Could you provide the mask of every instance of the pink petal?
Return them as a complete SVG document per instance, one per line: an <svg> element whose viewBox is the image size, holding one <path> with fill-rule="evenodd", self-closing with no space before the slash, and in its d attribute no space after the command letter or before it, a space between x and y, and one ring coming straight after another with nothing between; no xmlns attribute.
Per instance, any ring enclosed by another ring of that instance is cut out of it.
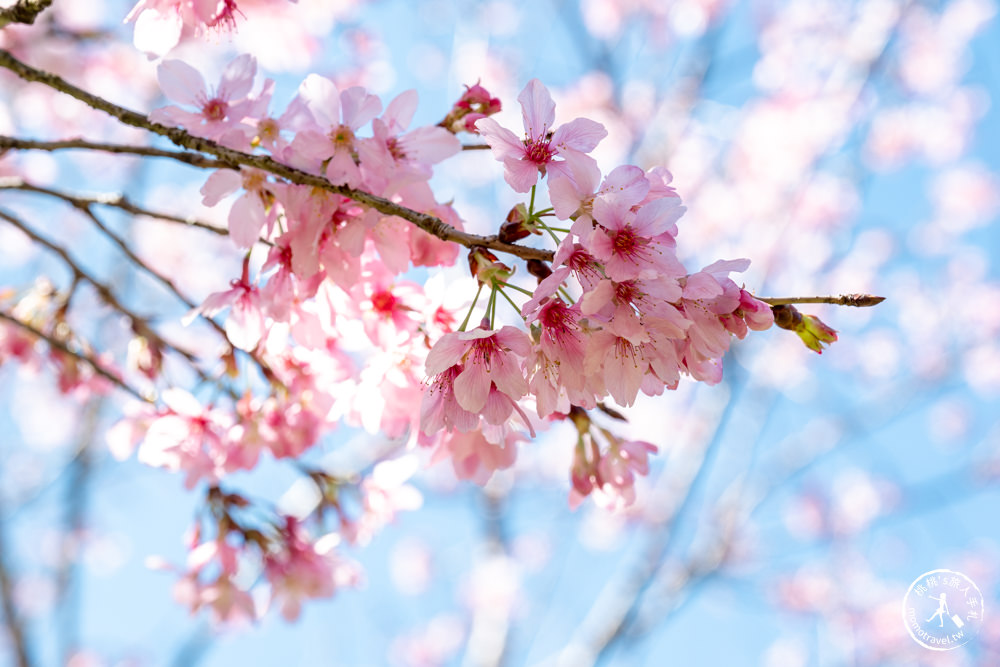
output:
<svg viewBox="0 0 1000 667"><path fill-rule="evenodd" d="M227 100L236 100L244 98L250 93L256 72L256 60L252 55L244 54L231 61L224 70L218 91L220 97Z"/></svg>
<svg viewBox="0 0 1000 667"><path fill-rule="evenodd" d="M382 120L393 134L397 134L405 130L410 124L418 103L418 94L416 90L411 89L397 95L387 106L385 112L382 116Z"/></svg>
<svg viewBox="0 0 1000 667"><path fill-rule="evenodd" d="M406 134L401 141L406 155L418 161L428 164L434 164L454 155L461 151L461 143L455 135L440 127L432 126L418 128Z"/></svg>
<svg viewBox="0 0 1000 667"><path fill-rule="evenodd" d="M721 274L726 275L731 272L743 272L750 266L751 262L749 259L744 258L733 260L719 260L704 268L702 271L717 277Z"/></svg>
<svg viewBox="0 0 1000 667"><path fill-rule="evenodd" d="M631 165L621 165L610 172L601 186L600 196L612 203L621 203L631 206L642 201L650 190L650 184L641 168Z"/></svg>
<svg viewBox="0 0 1000 667"><path fill-rule="evenodd" d="M265 211L256 192L247 192L236 201L232 207L228 218L230 237L238 248L249 248L258 240L260 232L266 221Z"/></svg>
<svg viewBox="0 0 1000 667"><path fill-rule="evenodd" d="M457 377L454 384L454 391L456 400L463 409L476 414L480 413L486 404L491 384L490 374L479 364L469 364Z"/></svg>
<svg viewBox="0 0 1000 667"><path fill-rule="evenodd" d="M355 86L344 91L341 95L341 103L343 115L343 122L355 130L363 126L377 116L382 110L381 100L377 96L369 94L362 88Z"/></svg>
<svg viewBox="0 0 1000 667"><path fill-rule="evenodd" d="M508 418L513 410L513 403L509 396L493 389L489 394L485 406L482 411L482 415L486 422L495 425L502 425Z"/></svg>
<svg viewBox="0 0 1000 667"><path fill-rule="evenodd" d="M528 390L528 384L519 365L509 357L493 357L491 372L486 375L491 379L497 388L512 399L518 399L524 396Z"/></svg>
<svg viewBox="0 0 1000 667"><path fill-rule="evenodd" d="M325 129L340 125L340 94L334 83L328 79L315 74L309 74L300 86L298 95L304 102L306 107L317 124Z"/></svg>
<svg viewBox="0 0 1000 667"><path fill-rule="evenodd" d="M535 164L521 159L506 158L504 161L504 177L507 182L515 192L526 193L537 183L538 175L538 169Z"/></svg>
<svg viewBox="0 0 1000 667"><path fill-rule="evenodd" d="M158 56L163 56L173 49L180 40L184 25L180 15L175 11L166 11L162 13L154 9L146 9L136 18L133 39L134 45L138 50Z"/></svg>
<svg viewBox="0 0 1000 667"><path fill-rule="evenodd" d="M437 341L428 353L425 362L425 371L427 375L432 377L441 373L460 362L469 345L456 334L447 334Z"/></svg>
<svg viewBox="0 0 1000 667"><path fill-rule="evenodd" d="M570 149L587 153L593 150L601 140L607 136L607 131L602 124L592 120L583 118L578 118L561 126L554 132L551 144L560 150Z"/></svg>
<svg viewBox="0 0 1000 667"><path fill-rule="evenodd" d="M242 177L239 172L228 169L220 169L211 174L202 187L200 191L203 196L203 205L210 207L215 206L220 200L239 189L242 184Z"/></svg>
<svg viewBox="0 0 1000 667"><path fill-rule="evenodd" d="M492 118L483 118L476 122L476 126L480 134L491 148L494 158L501 161L508 157L521 158L524 154L524 145L514 133L508 129L503 127Z"/></svg>
<svg viewBox="0 0 1000 667"><path fill-rule="evenodd" d="M166 60L158 67L157 74L161 89L168 98L179 103L194 106L198 106L198 97L206 93L206 84L201 74L191 66L179 60Z"/></svg>
<svg viewBox="0 0 1000 667"><path fill-rule="evenodd" d="M683 292L684 298L691 300L708 299L716 297L723 293L723 289L711 275L703 272L700 272L695 274L688 276Z"/></svg>
<svg viewBox="0 0 1000 667"><path fill-rule="evenodd" d="M247 351L255 350L263 335L263 318L259 309L249 296L245 294L234 303L226 322L225 329L230 342L237 348Z"/></svg>
<svg viewBox="0 0 1000 667"><path fill-rule="evenodd" d="M522 107L524 127L528 136L533 139L543 138L554 122L555 104L545 86L536 78L529 82L517 98Z"/></svg>
<svg viewBox="0 0 1000 667"><path fill-rule="evenodd" d="M680 205L680 198L662 198L646 204L639 208L633 225L640 235L651 238L668 231L673 224L682 216L686 208Z"/></svg>
<svg viewBox="0 0 1000 667"><path fill-rule="evenodd" d="M335 185L346 185L350 187L355 187L360 183L362 176L352 156L348 150L337 150L332 157L327 165L326 171L326 175L329 181Z"/></svg>

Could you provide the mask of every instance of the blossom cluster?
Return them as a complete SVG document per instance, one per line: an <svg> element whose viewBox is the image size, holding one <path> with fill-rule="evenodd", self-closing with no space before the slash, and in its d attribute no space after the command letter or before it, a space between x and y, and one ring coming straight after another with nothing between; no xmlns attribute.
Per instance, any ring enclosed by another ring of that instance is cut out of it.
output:
<svg viewBox="0 0 1000 667"><path fill-rule="evenodd" d="M555 105L542 83L533 79L520 95L525 133L524 140L489 117L475 124L504 168L506 182L517 192L533 191L541 174L546 178L553 216L573 223L559 243L551 268L544 268L537 289L521 310L528 331L511 326L493 329L488 321L473 330L447 333L431 349L425 366L432 385L424 397L422 427L424 439L452 451L455 441L476 443L478 466L474 469L464 456L462 469L471 478L485 478L495 469L513 464L515 443L535 431L522 403L531 404L538 419L565 417L578 408L593 409L608 395L621 406L631 406L640 392L653 396L678 386L682 374L713 385L722 378L722 359L733 335L743 339L750 329L765 330L773 324L772 310L729 278L729 272L746 270L749 260L720 261L690 274L676 256L677 221L685 211L666 170L619 166L602 179L597 163L588 154L605 134L601 125L581 118L553 130ZM627 504L634 498L632 474L599 473L635 460L635 469L646 472L645 452L656 449L647 443L622 448L614 438L605 454L588 447L574 475L574 493L586 495L594 488ZM475 271L481 280L501 290L503 269L492 262ZM519 225L545 227L542 213L516 214Z"/></svg>
<svg viewBox="0 0 1000 667"><path fill-rule="evenodd" d="M258 153L344 188L343 194L290 182L255 168L220 169L209 176L200 193L208 207L231 201L227 223L232 243L247 250L241 273L227 289L210 295L187 318L224 316L221 326L234 349L243 351L260 369L270 388L207 404L178 389L163 391L161 406L141 406L111 432L112 449L121 457L137 449L139 461L185 474L188 487L206 482L213 491L233 471L254 469L264 452L276 459L298 458L341 423L433 450L433 460L449 460L458 477L482 483L515 463L519 447L552 421L571 419L579 433L572 473L572 506L591 494L604 507L622 508L635 500L635 477L646 474L654 444L622 439L586 416L609 398L622 406L678 386L682 375L716 384L732 337L772 326L771 309L728 277L748 267L748 260L721 261L690 273L676 256L677 222L685 210L666 170L619 166L604 177L590 153L607 133L602 125L582 117L554 128L555 106L545 86L533 79L520 95L525 131L523 139L491 118L501 103L478 84L469 87L440 124L409 129L418 102L415 92L404 92L387 104L358 86L340 90L332 80L310 74L283 112L271 112L272 82L255 89L256 62L244 55L228 64L217 87L211 89L197 70L180 61L166 61L158 67L162 91L177 104L154 111L149 118L248 154ZM457 233L464 224L450 204L438 202L429 184L435 165L461 151L457 132L478 134L503 164L505 180L516 193L532 193L502 224L498 238L508 243L545 231L557 242L552 262L531 261L528 270L539 279L533 293L509 282L514 271L483 246L469 248L469 265L481 291L489 289L489 304L479 326L468 327L479 293L460 325L461 313L445 305L445 292L405 279L410 267L450 267L458 261L459 245L427 233L403 217L381 213L346 196L359 190L438 219ZM202 559L187 569L188 599L194 607L209 605L225 617L248 603L231 587L230 544L234 523L228 520L195 552L209 554L223 574L206 580ZM405 494L369 488L358 519L347 517L334 484L323 495L341 517L340 534L352 541L366 539L396 511L413 505ZM306 597L333 593L302 574L327 563L294 524L284 526L284 553L299 565L266 560L265 574L275 587L283 575L302 581ZM500 323L496 306L502 298L515 305L522 326ZM540 177L546 182L551 208L535 209L535 197ZM267 246L267 254L255 275L250 258ZM296 616L298 597L286 602L285 616ZM254 546L254 530L240 533L244 547ZM569 228L549 226L546 221L565 220Z"/></svg>

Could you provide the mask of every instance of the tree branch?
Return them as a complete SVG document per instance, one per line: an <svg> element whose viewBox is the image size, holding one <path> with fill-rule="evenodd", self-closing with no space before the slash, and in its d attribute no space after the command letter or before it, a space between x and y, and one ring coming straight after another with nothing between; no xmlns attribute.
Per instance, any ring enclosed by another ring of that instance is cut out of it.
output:
<svg viewBox="0 0 1000 667"><path fill-rule="evenodd" d="M94 204L117 208L134 215L138 215L181 224L206 230L221 236L228 236L228 230L193 218L185 218L151 210L139 206L133 203L122 194L116 193L108 193L88 197L84 197L28 183L19 178L0 178L0 190L5 189L18 190L48 195L62 200L78 208ZM260 242L272 245L269 241L261 240Z"/></svg>
<svg viewBox="0 0 1000 667"><path fill-rule="evenodd" d="M188 360L203 379L208 379L197 366L195 355L167 342L155 331L151 328L146 319L135 313L121 303L110 289L82 268L68 253L65 249L40 236L16 217L5 211L0 210L0 218L6 221L23 232L33 240L51 250L61 258L75 275L91 284L106 303L129 318L136 333L151 340L165 349L173 350Z"/></svg>
<svg viewBox="0 0 1000 667"><path fill-rule="evenodd" d="M263 170L297 184L310 186L346 197L389 216L396 216L408 221L433 236L468 247L478 246L514 255L523 259L535 259L552 262L555 252L500 241L496 235L482 236L459 231L435 216L413 210L381 197L344 186L334 185L324 178L281 163L266 155L244 153L220 145L210 140L193 135L180 128L172 128L151 121L144 115L117 105L72 85L57 75L30 67L5 50L0 49L0 66L7 68L25 80L41 83L75 98L93 108L105 112L127 125L144 129L167 138L180 147L212 155L232 166L240 165Z"/></svg>
<svg viewBox="0 0 1000 667"><path fill-rule="evenodd" d="M150 403L156 403L153 399L144 395L107 370L99 363L87 354L70 349L66 343L55 338L20 320L5 312L0 311L0 320L6 321L21 328L42 340L52 347L85 363L89 366L99 375L140 400Z"/></svg>
<svg viewBox="0 0 1000 667"><path fill-rule="evenodd" d="M785 298L763 297L754 297L757 299L773 306L807 303L826 304L859 307L869 307L874 306L884 301L885 297L876 296L868 294L857 293L838 296L792 297Z"/></svg>
<svg viewBox="0 0 1000 667"><path fill-rule="evenodd" d="M199 153L180 151L172 151L143 146L136 146L93 142L83 139L74 139L47 141L24 139L0 135L0 151L9 149L54 151L65 149L78 149L99 151L117 154L127 154L148 157L159 157L168 158L201 168L231 168L232 164L219 160L209 158Z"/></svg>
<svg viewBox="0 0 1000 667"><path fill-rule="evenodd" d="M16 606L15 601L14 582L10 574L9 564L6 560L12 551L5 542L4 526L0 524L0 603L10 639L15 653L18 667L30 667L33 663L29 654L24 620Z"/></svg>
<svg viewBox="0 0 1000 667"><path fill-rule="evenodd" d="M52 0L20 0L11 7L0 9L0 29L11 23L33 24L38 15L47 8L51 4Z"/></svg>

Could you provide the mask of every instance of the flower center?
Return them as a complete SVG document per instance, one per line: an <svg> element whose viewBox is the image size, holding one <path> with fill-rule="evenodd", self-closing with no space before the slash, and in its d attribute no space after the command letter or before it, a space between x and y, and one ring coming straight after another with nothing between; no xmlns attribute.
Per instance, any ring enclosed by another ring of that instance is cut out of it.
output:
<svg viewBox="0 0 1000 667"><path fill-rule="evenodd" d="M391 314L395 308L397 301L393 294L387 290L383 290L373 294L371 298L372 306L375 311L384 314Z"/></svg>
<svg viewBox="0 0 1000 667"><path fill-rule="evenodd" d="M406 154L396 137L391 137L386 142L388 150L396 161L400 161L406 158Z"/></svg>
<svg viewBox="0 0 1000 667"><path fill-rule="evenodd" d="M525 144L526 150L525 154L527 159L539 166L543 166L550 162L554 155L554 151L550 149L548 140L525 140Z"/></svg>
<svg viewBox="0 0 1000 667"><path fill-rule="evenodd" d="M330 139L336 146L352 147L354 140L354 133L348 125L341 124L328 135Z"/></svg>
<svg viewBox="0 0 1000 667"><path fill-rule="evenodd" d="M228 108L227 102L219 98L213 98L205 103L202 108L202 115L209 121L217 122L223 120L226 116Z"/></svg>

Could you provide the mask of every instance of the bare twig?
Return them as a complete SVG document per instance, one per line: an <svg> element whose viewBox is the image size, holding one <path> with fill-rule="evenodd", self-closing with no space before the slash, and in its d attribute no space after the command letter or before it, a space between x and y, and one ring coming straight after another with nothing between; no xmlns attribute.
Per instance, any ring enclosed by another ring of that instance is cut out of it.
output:
<svg viewBox="0 0 1000 667"><path fill-rule="evenodd" d="M38 15L47 8L51 4L52 0L19 0L16 4L7 8L0 9L0 29L11 23L33 24Z"/></svg>
<svg viewBox="0 0 1000 667"><path fill-rule="evenodd" d="M865 307L875 306L884 301L885 297L876 296L868 294L849 294L837 296L793 297L784 298L764 297L754 297L772 306L807 303L840 305L842 306Z"/></svg>
<svg viewBox="0 0 1000 667"><path fill-rule="evenodd" d="M144 208L133 203L123 195L118 193L108 193L85 197L31 184L15 177L0 178L0 189L11 189L48 195L63 200L78 208L84 208L92 204L114 207L134 215L138 215L175 223L206 230L225 237L229 234L228 230L190 217L186 218ZM262 240L260 242L270 244L270 242Z"/></svg>
<svg viewBox="0 0 1000 667"><path fill-rule="evenodd" d="M52 151L66 149L77 149L98 151L119 154L127 154L146 157L159 157L168 158L201 168L226 168L232 166L227 163L207 157L199 153L158 149L152 147L102 143L88 141L84 139L73 139L50 141L23 139L0 135L0 150L16 149L21 150L35 150Z"/></svg>
<svg viewBox="0 0 1000 667"><path fill-rule="evenodd" d="M0 319L19 327L44 341L50 346L85 363L92 368L94 372L135 397L145 402L154 403L153 399L144 395L107 370L98 362L87 354L70 349L66 343L43 332L33 326L14 317L6 312L0 311Z"/></svg>
<svg viewBox="0 0 1000 667"><path fill-rule="evenodd" d="M72 85L57 75L30 67L5 50L0 49L0 66L7 68L26 81L38 82L71 96L95 109L103 111L127 125L144 129L167 138L177 145L192 150L210 154L233 167L241 165L263 170L297 184L310 186L346 197L389 216L395 216L406 220L435 237L471 248L478 246L514 255L524 259L553 260L554 252L500 241L496 235L482 236L459 231L435 216L413 210L381 197L344 186L332 184L323 177L305 172L278 162L269 156L243 153L220 145L210 140L193 135L180 128L172 128L151 121L144 115L117 105Z"/></svg>
<svg viewBox="0 0 1000 667"><path fill-rule="evenodd" d="M203 379L208 379L197 366L195 355L174 345L167 342L154 330L149 325L147 321L120 302L109 287L92 276L71 257L66 250L38 234L15 216L6 211L0 210L0 218L6 221L24 233L36 242L57 254L76 276L90 283L97 291L100 296L108 305L125 315L130 319L134 331L139 335L151 340L165 349L173 350L188 360Z"/></svg>

